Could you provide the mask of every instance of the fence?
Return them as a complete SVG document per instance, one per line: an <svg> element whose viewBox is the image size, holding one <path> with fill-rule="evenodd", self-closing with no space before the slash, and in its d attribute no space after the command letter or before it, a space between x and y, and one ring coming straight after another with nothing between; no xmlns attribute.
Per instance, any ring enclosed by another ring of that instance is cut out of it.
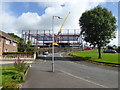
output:
<svg viewBox="0 0 120 90"><path fill-rule="evenodd" d="M61 48L55 47L54 50L55 53L68 52L70 52L82 50L82 48L80 47L63 47ZM39 51L40 51L39 54L41 54L45 51L49 51L47 52L52 53L52 48L40 48Z"/></svg>
<svg viewBox="0 0 120 90"><path fill-rule="evenodd" d="M20 58L20 59L29 60L35 60L36 58L36 54L35 53L33 54L12 54L2 55L0 59L1 60L14 60Z"/></svg>

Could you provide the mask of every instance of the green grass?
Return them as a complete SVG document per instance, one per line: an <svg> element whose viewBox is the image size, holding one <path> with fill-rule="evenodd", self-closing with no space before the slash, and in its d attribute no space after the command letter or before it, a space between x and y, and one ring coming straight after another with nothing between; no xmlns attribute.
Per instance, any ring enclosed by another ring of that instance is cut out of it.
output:
<svg viewBox="0 0 120 90"><path fill-rule="evenodd" d="M2 70L0 70L0 86L2 86Z"/></svg>
<svg viewBox="0 0 120 90"><path fill-rule="evenodd" d="M24 81L20 79L22 78L21 77L25 76L24 75L24 72L20 72L16 71L15 67L13 66L0 66L0 77L1 75L0 82L0 86L4 85L6 82L10 82L11 84L11 82L20 83ZM24 68L27 70L28 68L29 67ZM17 78L13 78L13 76L15 77Z"/></svg>
<svg viewBox="0 0 120 90"><path fill-rule="evenodd" d="M15 70L15 67L13 66L0 66L0 70Z"/></svg>
<svg viewBox="0 0 120 90"><path fill-rule="evenodd" d="M3 85L7 82L16 82L17 83L22 82L20 75L21 76L23 77L24 73L23 72L19 72L15 70L2 70L2 85ZM19 76L15 79L11 78L15 75L17 74Z"/></svg>
<svg viewBox="0 0 120 90"><path fill-rule="evenodd" d="M78 51L70 53L71 54L75 56L81 57L89 60L97 61L109 63L114 63L118 64L119 63L120 65L120 62L118 60L118 53L103 53L103 50L101 50L102 59L98 59L98 51L96 50L87 50L85 51Z"/></svg>

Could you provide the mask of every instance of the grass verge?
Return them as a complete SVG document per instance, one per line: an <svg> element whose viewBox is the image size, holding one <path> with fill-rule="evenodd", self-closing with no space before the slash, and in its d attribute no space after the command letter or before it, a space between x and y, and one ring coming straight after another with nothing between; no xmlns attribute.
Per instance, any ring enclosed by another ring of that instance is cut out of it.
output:
<svg viewBox="0 0 120 90"><path fill-rule="evenodd" d="M0 66L0 70L1 76L0 80L2 81L0 84L0 86L2 86L6 83L18 83L18 84L23 82L24 80L23 79L25 72L20 72L16 70L14 66ZM27 66L24 71L25 71L29 68Z"/></svg>
<svg viewBox="0 0 120 90"><path fill-rule="evenodd" d="M15 67L13 66L0 66L0 70L15 70Z"/></svg>
<svg viewBox="0 0 120 90"><path fill-rule="evenodd" d="M12 82L19 83L23 82L22 77L24 76L24 72L19 72L15 70L2 70L2 85L4 85L7 81L7 83L10 82L11 83Z"/></svg>
<svg viewBox="0 0 120 90"><path fill-rule="evenodd" d="M101 50L101 52L102 58L100 59L98 59L98 51L96 50L88 50L84 51L78 51L70 53L70 55L71 55L83 58L84 59L95 61L109 63L120 64L119 59L118 61L118 57L120 57L118 53L103 53L103 50Z"/></svg>
<svg viewBox="0 0 120 90"><path fill-rule="evenodd" d="M2 70L0 70L0 86L2 86Z"/></svg>

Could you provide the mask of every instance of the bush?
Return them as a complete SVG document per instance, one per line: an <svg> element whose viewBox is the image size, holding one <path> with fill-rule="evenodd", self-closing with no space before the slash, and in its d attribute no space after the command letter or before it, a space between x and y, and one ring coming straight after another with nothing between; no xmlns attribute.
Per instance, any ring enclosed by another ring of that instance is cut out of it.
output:
<svg viewBox="0 0 120 90"><path fill-rule="evenodd" d="M120 52L120 45L116 50L119 54Z"/></svg>
<svg viewBox="0 0 120 90"><path fill-rule="evenodd" d="M13 83L5 83L3 86L2 90L19 90L19 85L16 83L15 83L11 82Z"/></svg>
<svg viewBox="0 0 120 90"><path fill-rule="evenodd" d="M115 50L114 49L112 46L107 46L107 49Z"/></svg>
<svg viewBox="0 0 120 90"><path fill-rule="evenodd" d="M20 81L18 80L23 80L23 73L19 73L21 72L14 74L12 77L12 79L16 80Z"/></svg>
<svg viewBox="0 0 120 90"><path fill-rule="evenodd" d="M14 66L17 71L21 72L25 72L25 71L28 67L29 66L25 64L27 63L23 62L25 61L18 58L19 59L15 60Z"/></svg>
<svg viewBox="0 0 120 90"><path fill-rule="evenodd" d="M34 54L34 52L4 52L3 55L12 54Z"/></svg>

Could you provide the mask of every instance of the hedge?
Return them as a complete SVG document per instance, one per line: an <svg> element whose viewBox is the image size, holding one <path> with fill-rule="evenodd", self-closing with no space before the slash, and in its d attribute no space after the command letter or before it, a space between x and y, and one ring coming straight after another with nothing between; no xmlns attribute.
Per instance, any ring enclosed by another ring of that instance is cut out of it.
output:
<svg viewBox="0 0 120 90"><path fill-rule="evenodd" d="M4 52L3 55L12 54L34 54L34 52Z"/></svg>

